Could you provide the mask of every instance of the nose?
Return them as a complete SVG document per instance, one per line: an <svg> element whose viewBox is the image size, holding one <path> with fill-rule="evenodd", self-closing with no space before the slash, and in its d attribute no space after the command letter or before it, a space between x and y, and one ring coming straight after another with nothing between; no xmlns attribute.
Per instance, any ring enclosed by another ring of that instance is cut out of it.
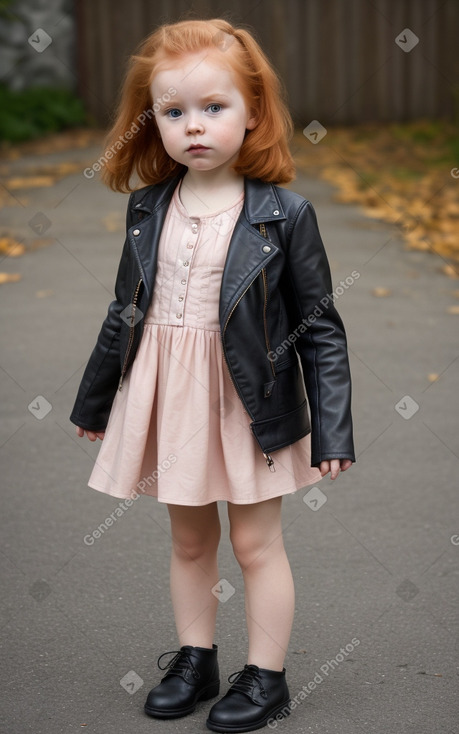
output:
<svg viewBox="0 0 459 734"><path fill-rule="evenodd" d="M203 133L204 128L203 124L198 115L195 113L191 114L188 120L186 128L186 132L189 134Z"/></svg>

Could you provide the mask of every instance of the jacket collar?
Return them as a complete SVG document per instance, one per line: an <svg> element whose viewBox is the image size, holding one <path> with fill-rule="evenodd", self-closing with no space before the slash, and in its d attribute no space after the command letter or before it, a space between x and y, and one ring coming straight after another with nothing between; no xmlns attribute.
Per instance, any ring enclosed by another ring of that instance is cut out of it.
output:
<svg viewBox="0 0 459 734"><path fill-rule="evenodd" d="M285 220L286 216L274 185L257 179L246 179L244 206L236 223L229 246L222 277L220 296L220 314L221 324L225 323L239 297L262 269L279 252L279 248L273 241L268 243L258 230L257 224L277 220ZM133 225L128 232L129 241L133 249L148 296L151 296L156 265L157 247L166 213L175 188L182 177L178 176L165 183L135 191L132 206L135 211L143 211L150 215L137 225Z"/></svg>
<svg viewBox="0 0 459 734"><path fill-rule="evenodd" d="M244 185L245 196L243 209L245 217L250 224L281 220L287 218L274 185L258 179L245 178ZM143 194L139 202L134 204L134 209L151 214L171 199L173 192L182 176L179 175L159 185L139 190L136 194Z"/></svg>

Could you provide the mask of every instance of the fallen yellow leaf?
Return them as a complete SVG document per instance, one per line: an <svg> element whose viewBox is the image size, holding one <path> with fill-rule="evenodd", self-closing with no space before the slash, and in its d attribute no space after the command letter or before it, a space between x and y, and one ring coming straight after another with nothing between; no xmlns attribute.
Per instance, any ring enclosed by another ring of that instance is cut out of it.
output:
<svg viewBox="0 0 459 734"><path fill-rule="evenodd" d="M59 175L63 176L78 172L81 170L81 164L73 162L62 162L56 166L56 170Z"/></svg>
<svg viewBox="0 0 459 734"><path fill-rule="evenodd" d="M457 279L458 277L459 279L459 270L453 266L449 264L447 265L446 265L441 268L441 272L442 272L449 277Z"/></svg>
<svg viewBox="0 0 459 734"><path fill-rule="evenodd" d="M51 289L44 289L36 292L36 297L39 298L44 298L49 296L53 294L55 292Z"/></svg>
<svg viewBox="0 0 459 734"><path fill-rule="evenodd" d="M376 287L371 292L373 296L378 297L386 297L392 294L392 292L390 289L383 287Z"/></svg>
<svg viewBox="0 0 459 734"><path fill-rule="evenodd" d="M447 307L446 312L452 314L459 314L459 305L454 305Z"/></svg>
<svg viewBox="0 0 459 734"><path fill-rule="evenodd" d="M430 373L428 376L429 383L430 382L434 382L439 378L439 374L437 373Z"/></svg>
<svg viewBox="0 0 459 734"><path fill-rule="evenodd" d="M124 215L120 212L116 211L114 212L109 212L109 214L102 219L102 223L103 223L107 231L112 232L118 232L123 230L124 226Z"/></svg>
<svg viewBox="0 0 459 734"><path fill-rule="evenodd" d="M19 281L22 277L23 276L19 273L10 273L0 272L0 284Z"/></svg>
<svg viewBox="0 0 459 734"><path fill-rule="evenodd" d="M4 253L10 257L17 257L23 255L25 251L25 248L23 244L10 237L0 237L0 253Z"/></svg>
<svg viewBox="0 0 459 734"><path fill-rule="evenodd" d="M49 187L55 184L55 177L43 175L41 176L21 177L11 178L6 181L6 188L13 190L22 189L44 187Z"/></svg>

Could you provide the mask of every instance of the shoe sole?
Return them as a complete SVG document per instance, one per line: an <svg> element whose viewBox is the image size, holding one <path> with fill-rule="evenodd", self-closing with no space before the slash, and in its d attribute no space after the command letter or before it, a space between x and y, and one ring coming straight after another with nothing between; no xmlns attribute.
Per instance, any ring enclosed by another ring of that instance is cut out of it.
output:
<svg viewBox="0 0 459 734"><path fill-rule="evenodd" d="M198 702L208 700L217 696L218 696L220 689L220 683L212 684L206 689L200 692L200 693L192 704L186 708L165 710L152 708L145 705L144 708L145 713L155 718L166 719L180 718L188 715L194 712Z"/></svg>
<svg viewBox="0 0 459 734"><path fill-rule="evenodd" d="M246 726L238 724L229 724L223 725L213 722L209 719L207 719L206 724L207 728L213 731L231 734L236 734L253 731L262 728L267 725L268 721L277 717L281 712L284 718L290 714L290 710L283 711L290 703L290 699L289 699L278 706L267 715L255 722Z"/></svg>

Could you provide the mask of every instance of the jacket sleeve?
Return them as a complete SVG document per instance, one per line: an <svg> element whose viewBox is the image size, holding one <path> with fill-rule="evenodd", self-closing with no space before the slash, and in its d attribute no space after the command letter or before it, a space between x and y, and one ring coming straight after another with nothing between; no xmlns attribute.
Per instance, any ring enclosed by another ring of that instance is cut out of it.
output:
<svg viewBox="0 0 459 734"><path fill-rule="evenodd" d="M129 246L127 236L127 231L132 224L131 205L133 194L131 194L128 204L126 219L126 236L116 278L115 291L115 299L110 303L107 315L103 323L94 348L84 372L70 418L74 424L87 430L96 431L101 431L105 430L121 373L120 352L120 314L124 307L121 300L122 293L126 291L126 276L129 257Z"/></svg>
<svg viewBox="0 0 459 734"><path fill-rule="evenodd" d="M311 466L317 466L324 460L347 458L355 462L351 409L351 382L345 330L341 319L333 303L330 268L318 227L316 215L312 204L305 200L300 207L289 236L287 265L288 279L287 299L292 329L304 325L296 331L301 334L295 343L301 362L311 415L311 445L312 449Z"/></svg>

